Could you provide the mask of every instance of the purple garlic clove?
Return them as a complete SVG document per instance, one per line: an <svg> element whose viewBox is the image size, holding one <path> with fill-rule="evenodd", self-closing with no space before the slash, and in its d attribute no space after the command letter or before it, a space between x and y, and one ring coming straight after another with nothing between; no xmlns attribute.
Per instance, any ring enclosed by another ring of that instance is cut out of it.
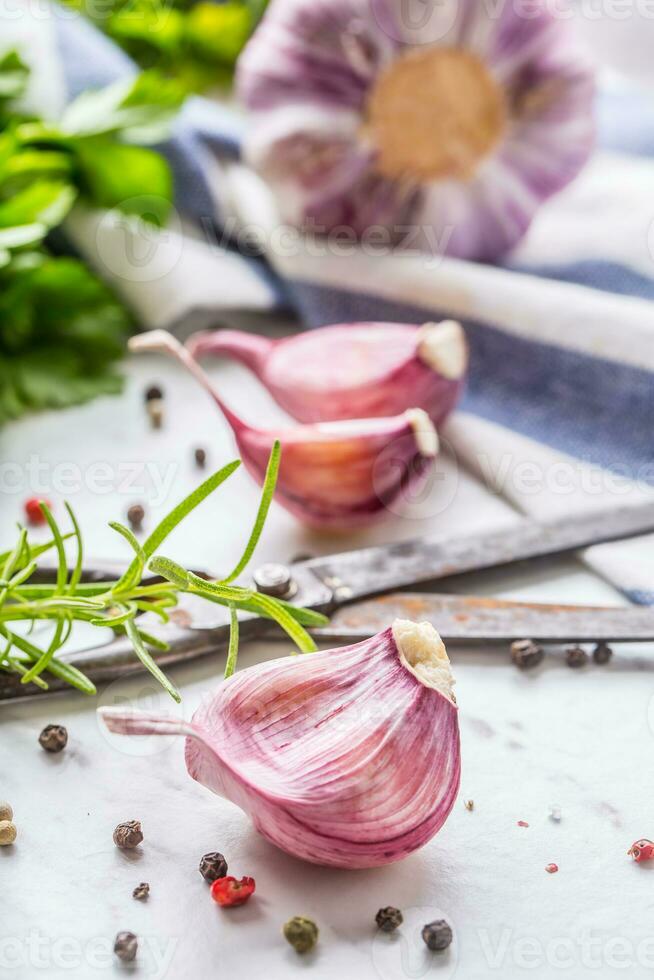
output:
<svg viewBox="0 0 654 980"><path fill-rule="evenodd" d="M443 423L456 404L462 391L468 360L468 351L463 327L452 320L418 326L406 324L374 322L333 325L274 341L257 335L231 330L206 331L192 336L186 346L196 359L208 354L236 359L254 372L280 406L297 420L310 423L348 419L396 416L413 407L424 409L436 427Z"/></svg>
<svg viewBox="0 0 654 980"><path fill-rule="evenodd" d="M454 683L444 645L431 624L396 620L392 627L363 642L343 648L259 664L232 676L198 710L190 723L109 707L98 709L109 730L124 734L186 734L186 763L191 777L247 812L260 834L287 853L314 863L343 868L369 868L395 862L426 844L443 825L457 796L460 777L458 713L452 689Z"/></svg>
<svg viewBox="0 0 654 980"><path fill-rule="evenodd" d="M130 342L131 351L164 350L176 357L211 395L232 429L244 464L256 481L262 485L273 444L279 439L283 453L274 498L304 523L318 528L339 529L364 526L386 517L406 500L414 497L418 487L423 483L438 451L438 435L428 415L421 408L411 408L394 417L359 419L281 427L269 431L249 425L224 403L211 381L186 348L165 331L157 330L134 337Z"/></svg>

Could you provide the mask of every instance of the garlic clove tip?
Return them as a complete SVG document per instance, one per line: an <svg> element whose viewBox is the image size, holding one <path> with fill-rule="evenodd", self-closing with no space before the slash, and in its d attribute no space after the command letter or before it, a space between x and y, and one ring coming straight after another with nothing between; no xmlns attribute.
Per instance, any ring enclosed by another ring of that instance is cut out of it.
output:
<svg viewBox="0 0 654 980"><path fill-rule="evenodd" d="M464 331L462 325L456 320L445 320L437 323L430 322L423 324L418 333L417 353L421 360L439 374L449 380L460 380L466 372L468 361L468 349Z"/></svg>
<svg viewBox="0 0 654 980"><path fill-rule="evenodd" d="M413 408L405 411L405 417L412 430L418 451L423 457L432 458L438 454L439 448L439 440L437 432L427 412L419 408Z"/></svg>
<svg viewBox="0 0 654 980"><path fill-rule="evenodd" d="M397 618L392 625L392 633L402 663L421 683L437 691L456 705L453 689L455 681L450 666L449 658L444 644L439 634L429 621L416 622Z"/></svg>

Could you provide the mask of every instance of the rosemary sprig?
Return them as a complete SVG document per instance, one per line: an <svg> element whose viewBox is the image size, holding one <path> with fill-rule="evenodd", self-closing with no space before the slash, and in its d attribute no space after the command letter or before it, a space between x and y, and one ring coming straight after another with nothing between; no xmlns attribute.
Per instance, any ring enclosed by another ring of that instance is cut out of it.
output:
<svg viewBox="0 0 654 980"><path fill-rule="evenodd" d="M143 628L140 618L145 611L156 614L165 624L169 618L169 610L177 605L181 593L191 593L227 607L230 612L230 638L225 677L234 673L238 649L238 610L257 613L280 624L302 653L317 649L304 627L325 623L325 616L232 584L248 564L261 535L273 495L280 459L280 448L277 442L272 450L256 519L242 556L230 574L222 579L208 582L174 562L155 553L174 529L240 466L240 460L233 461L207 479L172 510L141 545L129 529L114 521L109 525L128 542L134 556L122 576L113 582L82 583L84 554L82 534L72 508L66 504L73 531L64 534L46 503L40 505L53 537L44 544L32 546L25 528L20 528L15 546L0 556L0 670L20 674L21 683L47 688L47 674L54 675L87 694L97 693L93 684L82 672L58 657L79 621L127 635L139 660L177 702L181 696L153 659L150 649L167 649L166 643ZM41 556L54 549L58 560L53 584L29 583ZM53 625L49 641L41 646L25 636L26 627L31 628L38 621ZM65 544L72 539L75 546L75 561L69 574ZM146 569L162 577L162 583L142 584Z"/></svg>

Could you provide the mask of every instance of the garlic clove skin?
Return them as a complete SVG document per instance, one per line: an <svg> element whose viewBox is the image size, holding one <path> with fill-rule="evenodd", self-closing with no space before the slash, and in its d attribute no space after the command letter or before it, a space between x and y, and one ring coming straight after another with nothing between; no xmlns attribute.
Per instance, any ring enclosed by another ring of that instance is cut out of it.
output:
<svg viewBox="0 0 654 980"><path fill-rule="evenodd" d="M236 74L236 90L251 118L243 155L271 187L281 219L316 235L346 228L359 239L377 246L380 230L385 233L385 244L470 260L496 260L518 244L543 203L573 180L588 160L594 145L594 67L569 17L547 0L533 0L527 5L507 2L495 8L478 0L328 0L279 0L270 4L264 18L240 56Z"/></svg>
<svg viewBox="0 0 654 980"><path fill-rule="evenodd" d="M254 372L280 406L292 417L305 423L398 415L412 407L422 408L438 428L456 406L462 392L468 363L468 348L462 326L456 321L448 320L417 327L411 324L372 322L332 325L276 341L239 331L223 330L196 334L187 341L187 348L195 358L206 355L225 356L240 361Z"/></svg>
<svg viewBox="0 0 654 980"><path fill-rule="evenodd" d="M185 759L191 777L243 808L263 836L288 853L313 863L342 868L370 868L395 862L427 843L443 825L455 801L460 781L460 750L457 708L452 691L453 682L445 647L431 624L396 620L392 626L370 639L348 647L264 663L233 675L197 711L190 724L113 707L98 710L110 730L126 734L177 733L187 735Z"/></svg>
<svg viewBox="0 0 654 980"><path fill-rule="evenodd" d="M274 439L279 439L282 446L282 458L275 497L292 513L307 525L320 529L342 530L372 524L400 507L404 496L411 498L426 476L439 448L438 436L428 416L420 409L412 409L395 418L350 420L310 425L283 430L267 431L245 428L236 434L239 450L245 466L256 481L262 485Z"/></svg>
<svg viewBox="0 0 654 980"><path fill-rule="evenodd" d="M186 348L165 331L157 330L130 339L130 350L164 350L176 357L211 395L232 428L244 464L257 483L262 484L273 443L278 439L283 449L275 496L278 502L302 521L312 527L339 530L367 525L383 519L401 506L404 499L410 498L425 479L439 448L437 433L428 415L420 408L409 409L394 417L355 419L265 430L249 426L223 402L211 381Z"/></svg>

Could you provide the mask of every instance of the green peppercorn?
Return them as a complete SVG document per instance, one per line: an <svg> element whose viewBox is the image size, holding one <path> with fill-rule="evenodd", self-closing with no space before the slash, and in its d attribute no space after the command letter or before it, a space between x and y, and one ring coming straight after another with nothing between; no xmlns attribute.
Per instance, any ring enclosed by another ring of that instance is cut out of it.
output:
<svg viewBox="0 0 654 980"><path fill-rule="evenodd" d="M393 907L385 907L379 909L375 917L375 921L379 929L388 933L392 932L402 924L403 920L402 912L398 909Z"/></svg>
<svg viewBox="0 0 654 980"><path fill-rule="evenodd" d="M316 945L319 934L318 928L312 920L306 917L296 916L291 919L284 925L283 930L284 936L291 946L299 953L305 953L311 950Z"/></svg>
<svg viewBox="0 0 654 980"><path fill-rule="evenodd" d="M422 930L422 939L431 951L442 951L448 948L452 942L453 936L452 930L448 923L444 920L437 920L425 925Z"/></svg>

